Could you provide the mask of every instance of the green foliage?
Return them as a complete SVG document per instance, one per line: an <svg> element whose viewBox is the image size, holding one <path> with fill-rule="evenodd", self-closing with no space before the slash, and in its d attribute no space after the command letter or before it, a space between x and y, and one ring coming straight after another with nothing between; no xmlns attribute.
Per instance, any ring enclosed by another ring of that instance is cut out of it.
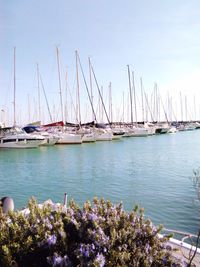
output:
<svg viewBox="0 0 200 267"><path fill-rule="evenodd" d="M31 267L35 266L39 267L52 266L94 266L98 267L109 266L142 266L140 267L151 266L182 266L176 262L171 255L171 251L165 245L169 237L158 238L158 234L162 228L161 226L157 228L152 224L150 220L144 218L144 211L135 207L132 212L128 213L123 210L122 204L114 205L109 201L95 198L92 204L88 201L84 204L82 210L72 199L67 209L61 206L54 210L52 205L44 205L39 207L34 198L28 202L28 209L24 212L12 212L5 216L0 209L0 267L16 266L21 267L27 266Z"/></svg>

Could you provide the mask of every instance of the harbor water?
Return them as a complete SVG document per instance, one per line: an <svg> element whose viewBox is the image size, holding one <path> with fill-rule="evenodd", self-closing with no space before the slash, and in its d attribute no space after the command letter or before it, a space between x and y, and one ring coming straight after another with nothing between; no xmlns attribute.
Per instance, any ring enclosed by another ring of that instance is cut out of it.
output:
<svg viewBox="0 0 200 267"><path fill-rule="evenodd" d="M41 203L50 198L54 202L62 202L65 191L68 196L68 200L72 198L81 205L87 200L91 200L96 196L100 198L109 199L115 203L123 202L124 209L129 211L137 204L145 209L145 216L151 219L155 225L162 224L167 228L190 232L196 234L200 227L200 205L193 181L193 170L200 167L200 129L195 131L181 132L174 134L168 134L145 137L129 138L122 138L122 140L106 142L99 142L87 144L75 145L58 145L50 147L42 147L34 149L0 149L0 196L11 196L14 200L16 209L20 209L26 206L29 199L33 196Z"/></svg>

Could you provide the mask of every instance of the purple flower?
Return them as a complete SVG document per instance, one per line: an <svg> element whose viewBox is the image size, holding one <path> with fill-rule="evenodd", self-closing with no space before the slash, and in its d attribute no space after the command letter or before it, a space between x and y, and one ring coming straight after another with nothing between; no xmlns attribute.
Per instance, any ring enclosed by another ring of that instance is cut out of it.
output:
<svg viewBox="0 0 200 267"><path fill-rule="evenodd" d="M164 265L167 264L167 258L165 257L164 256L162 260Z"/></svg>
<svg viewBox="0 0 200 267"><path fill-rule="evenodd" d="M48 218L46 218L43 220L47 228L49 228L51 231L53 227L51 223Z"/></svg>
<svg viewBox="0 0 200 267"><path fill-rule="evenodd" d="M96 221L98 218L99 217L95 214L93 213L89 213L91 214L88 214L88 219L92 221Z"/></svg>
<svg viewBox="0 0 200 267"><path fill-rule="evenodd" d="M54 255L53 260L53 266L56 266L61 265L62 261L63 263L63 258L62 257L58 255L59 256Z"/></svg>
<svg viewBox="0 0 200 267"><path fill-rule="evenodd" d="M47 257L47 261L51 266L55 267L62 266L62 267L67 266L69 267L72 266L71 262L66 254L64 257L63 257L59 255L56 253L53 254L55 255Z"/></svg>
<svg viewBox="0 0 200 267"><path fill-rule="evenodd" d="M48 245L51 246L51 245L55 245L57 240L56 234L55 236L54 233L51 237L50 235L47 240L46 240Z"/></svg>
<svg viewBox="0 0 200 267"><path fill-rule="evenodd" d="M93 252L95 248L94 244L89 245L91 244L84 245L86 244L81 244L79 250L80 253L83 257L88 258L89 258L91 253L93 253Z"/></svg>
<svg viewBox="0 0 200 267"><path fill-rule="evenodd" d="M149 244L147 243L145 247L146 253L150 253L149 252L151 248Z"/></svg>
<svg viewBox="0 0 200 267"><path fill-rule="evenodd" d="M104 258L103 254L99 253L101 254L98 253L96 257L95 262L99 264L99 267L103 267L105 264L105 256Z"/></svg>

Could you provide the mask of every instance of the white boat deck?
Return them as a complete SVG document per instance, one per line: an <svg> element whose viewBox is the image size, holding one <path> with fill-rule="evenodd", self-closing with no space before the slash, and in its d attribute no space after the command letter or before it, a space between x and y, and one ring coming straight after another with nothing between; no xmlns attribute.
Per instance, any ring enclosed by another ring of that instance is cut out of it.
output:
<svg viewBox="0 0 200 267"><path fill-rule="evenodd" d="M177 250L173 252L173 256L177 258L177 259L181 259L188 263L189 263L189 259L191 259L195 252L195 255L192 261L192 266L200 267L200 248L196 248L196 247L182 241L185 239L184 237L182 240L178 240L174 238L170 238L169 242L166 244L169 245L172 249L176 249ZM159 234L160 237L164 237L163 236Z"/></svg>

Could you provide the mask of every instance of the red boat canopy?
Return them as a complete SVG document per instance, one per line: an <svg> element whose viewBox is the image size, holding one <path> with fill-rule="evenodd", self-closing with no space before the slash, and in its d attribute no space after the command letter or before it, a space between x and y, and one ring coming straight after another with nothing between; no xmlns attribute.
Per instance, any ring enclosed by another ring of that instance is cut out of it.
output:
<svg viewBox="0 0 200 267"><path fill-rule="evenodd" d="M42 126L47 127L60 126L64 126L64 125L63 121L58 121L60 122L56 122L49 124L48 124Z"/></svg>

